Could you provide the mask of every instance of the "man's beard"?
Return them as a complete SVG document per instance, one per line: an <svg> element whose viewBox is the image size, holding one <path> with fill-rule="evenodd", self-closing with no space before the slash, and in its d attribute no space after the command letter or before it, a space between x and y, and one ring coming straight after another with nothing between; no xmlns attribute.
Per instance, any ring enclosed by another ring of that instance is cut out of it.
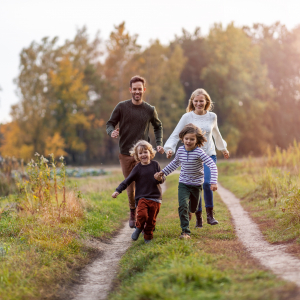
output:
<svg viewBox="0 0 300 300"><path fill-rule="evenodd" d="M137 95L135 94L134 93L133 97L135 101L141 101L142 99L142 94Z"/></svg>

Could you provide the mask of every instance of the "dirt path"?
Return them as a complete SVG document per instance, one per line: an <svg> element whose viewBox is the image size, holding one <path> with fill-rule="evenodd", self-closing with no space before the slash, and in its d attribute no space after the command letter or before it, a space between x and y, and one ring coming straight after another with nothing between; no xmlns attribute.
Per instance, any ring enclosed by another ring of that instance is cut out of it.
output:
<svg viewBox="0 0 300 300"><path fill-rule="evenodd" d="M116 276L119 265L118 263L122 256L132 244L131 235L135 229L129 228L127 220L118 234L107 243L97 242L97 246L103 255L81 271L80 277L81 283L74 286L68 293L69 298L75 300L99 300L106 299L110 290L111 290L113 280ZM163 192L167 189L164 183L161 188Z"/></svg>
<svg viewBox="0 0 300 300"><path fill-rule="evenodd" d="M237 234L239 238L253 257L257 258L262 265L271 270L277 275L286 280L291 281L298 285L300 288L300 259L297 258L285 252L286 246L284 245L274 245L270 244L264 240L263 236L258 227L252 220L247 212L242 207L238 198L232 193L218 184L218 192L230 211L232 216Z"/></svg>

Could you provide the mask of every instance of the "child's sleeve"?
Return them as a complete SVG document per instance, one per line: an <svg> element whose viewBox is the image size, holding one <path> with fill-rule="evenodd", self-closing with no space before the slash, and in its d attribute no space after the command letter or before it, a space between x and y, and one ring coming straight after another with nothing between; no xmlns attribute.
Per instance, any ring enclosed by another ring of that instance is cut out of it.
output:
<svg viewBox="0 0 300 300"><path fill-rule="evenodd" d="M217 184L218 176L218 172L217 167L213 160L201 149L199 147L200 158L203 162L204 163L210 168L211 173L211 177L210 184Z"/></svg>
<svg viewBox="0 0 300 300"><path fill-rule="evenodd" d="M138 166L135 166L129 175L116 189L116 190L118 193L122 193L122 191L123 191L134 181L135 181L136 176L138 172Z"/></svg>
<svg viewBox="0 0 300 300"><path fill-rule="evenodd" d="M167 176L177 169L180 165L179 155L178 154L178 150L177 152L174 159L161 171Z"/></svg>

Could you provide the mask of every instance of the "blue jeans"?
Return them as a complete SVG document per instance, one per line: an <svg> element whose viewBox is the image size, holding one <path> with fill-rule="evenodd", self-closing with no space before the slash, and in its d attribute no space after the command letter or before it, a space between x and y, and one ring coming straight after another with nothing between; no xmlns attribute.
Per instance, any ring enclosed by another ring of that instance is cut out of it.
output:
<svg viewBox="0 0 300 300"><path fill-rule="evenodd" d="M205 164L204 165L204 181L203 185L204 197L205 207L213 208L213 193L210 188L210 184L211 176L210 168ZM198 211L202 211L202 197L200 196L199 204L197 212ZM213 155L209 157L216 163L217 159L216 155Z"/></svg>

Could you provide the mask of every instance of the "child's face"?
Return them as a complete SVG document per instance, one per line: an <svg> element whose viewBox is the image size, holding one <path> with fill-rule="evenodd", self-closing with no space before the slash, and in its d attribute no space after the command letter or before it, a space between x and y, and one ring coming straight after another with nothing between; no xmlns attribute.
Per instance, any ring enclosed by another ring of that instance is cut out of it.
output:
<svg viewBox="0 0 300 300"><path fill-rule="evenodd" d="M150 163L150 151L146 149L145 149L142 147L138 147L138 158L140 162L144 165L146 165Z"/></svg>
<svg viewBox="0 0 300 300"><path fill-rule="evenodd" d="M183 140L186 150L190 151L196 148L196 134L192 133L189 133L184 136Z"/></svg>

